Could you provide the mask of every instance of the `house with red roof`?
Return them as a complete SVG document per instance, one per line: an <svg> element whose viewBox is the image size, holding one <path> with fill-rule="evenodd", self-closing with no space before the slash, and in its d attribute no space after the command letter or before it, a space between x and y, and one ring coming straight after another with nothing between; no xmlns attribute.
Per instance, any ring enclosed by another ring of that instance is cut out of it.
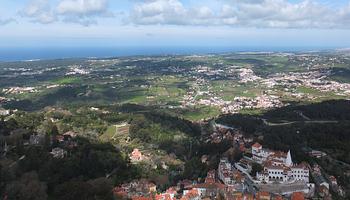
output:
<svg viewBox="0 0 350 200"><path fill-rule="evenodd" d="M145 158L144 157L139 149L135 148L130 155L130 159L132 162L136 162L141 161Z"/></svg>
<svg viewBox="0 0 350 200"><path fill-rule="evenodd" d="M125 196L125 194L127 194L127 198L140 197L146 197L153 196L157 191L156 185L153 183L145 179L138 179L140 180L135 180L131 182L122 184L121 186L118 186L114 188L113 193L117 196Z"/></svg>
<svg viewBox="0 0 350 200"><path fill-rule="evenodd" d="M184 190L183 195L183 197L179 200L201 200L201 195L199 190L194 188L195 189L188 190Z"/></svg>
<svg viewBox="0 0 350 200"><path fill-rule="evenodd" d="M300 192L294 192L291 196L291 200L305 200L304 193Z"/></svg>
<svg viewBox="0 0 350 200"><path fill-rule="evenodd" d="M269 192L263 191L259 191L256 195L256 200L270 200L271 198L271 194Z"/></svg>

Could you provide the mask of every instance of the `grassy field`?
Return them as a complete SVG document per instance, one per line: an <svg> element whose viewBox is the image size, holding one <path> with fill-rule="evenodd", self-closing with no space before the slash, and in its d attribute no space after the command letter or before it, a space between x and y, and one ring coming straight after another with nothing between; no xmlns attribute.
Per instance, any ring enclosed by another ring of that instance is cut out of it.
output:
<svg viewBox="0 0 350 200"><path fill-rule="evenodd" d="M186 92L186 86L187 88L186 82L182 79L177 77L169 76L162 76L152 82L150 86L138 87L135 86L121 89L120 92L125 93L128 97L124 101L128 103L151 104L165 104L170 101L177 101L181 100L183 96Z"/></svg>
<svg viewBox="0 0 350 200"><path fill-rule="evenodd" d="M38 88L38 93L10 94L2 94L2 96L22 100L27 100L32 102L14 102L15 107L34 107L39 109L49 106L65 106L70 104L95 105L108 105L129 103L152 106L181 105L184 96L190 91L200 91L209 93L196 96L196 100L218 97L226 101L232 101L236 97L243 97L254 98L265 93L278 96L284 101L318 101L330 99L347 98L337 95L333 92L323 92L307 87L292 88L280 87L268 88L258 82L239 83L235 73L226 74L228 69L244 67L251 69L259 76L266 77L275 73L308 70L300 66L303 62L290 56L285 56L280 54L258 53L249 54L239 53L199 56L177 56L146 58L124 58L101 62L97 61L92 65L86 65L91 61L65 61L61 67L57 69L41 72L48 67L43 63L30 63L34 68L43 69L34 76L18 76L10 71L3 71L4 75L16 75L12 78L0 79L0 86L7 88L9 84L15 86L27 85ZM179 116L192 120L199 120L215 116L221 112L217 107L198 106L179 111ZM333 66L325 61L324 66L333 73L328 79L343 82L350 80L348 62ZM64 76L70 64L77 64L85 67L91 71L90 75L74 75ZM203 73L197 71L198 67L207 67L217 71L214 73ZM298 98L292 93L303 93L304 97ZM57 88L45 88L53 84L61 85ZM19 66L27 67L28 63L15 63ZM49 61L55 63L59 66L61 61Z"/></svg>
<svg viewBox="0 0 350 200"><path fill-rule="evenodd" d="M209 119L217 116L220 115L221 112L219 108L218 107L210 106L198 106L194 107L183 109L172 110L171 112L185 119L192 121L198 121L206 119Z"/></svg>
<svg viewBox="0 0 350 200"><path fill-rule="evenodd" d="M100 140L106 142L111 142L113 141L118 143L126 140L128 136L129 132L129 129L130 125L125 123L120 123L122 124L112 125L108 126L107 130L99 137Z"/></svg>
<svg viewBox="0 0 350 200"><path fill-rule="evenodd" d="M61 78L53 81L54 84L64 85L71 84L77 84L82 82L83 81L81 77L63 77L65 78Z"/></svg>
<svg viewBox="0 0 350 200"><path fill-rule="evenodd" d="M116 126L114 125L110 125L112 126L109 126L105 132L105 133L100 136L100 140L104 142L109 142L116 133Z"/></svg>
<svg viewBox="0 0 350 200"><path fill-rule="evenodd" d="M236 97L248 97L253 98L257 96L262 94L263 88L260 87L253 83L245 83L247 84L230 81L213 81L212 84L212 89L216 95L220 96L223 100L230 101L231 101Z"/></svg>

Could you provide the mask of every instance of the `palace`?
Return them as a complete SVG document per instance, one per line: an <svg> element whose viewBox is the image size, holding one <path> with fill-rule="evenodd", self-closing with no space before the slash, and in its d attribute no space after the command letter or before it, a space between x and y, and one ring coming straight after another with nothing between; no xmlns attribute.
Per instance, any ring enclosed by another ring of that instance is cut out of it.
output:
<svg viewBox="0 0 350 200"><path fill-rule="evenodd" d="M309 180L309 170L306 164L302 163L297 165L298 164L293 164L290 151L287 152L287 153L279 151L273 151L268 149L264 149L259 143L255 143L252 147L253 160L258 163L263 165L264 168L262 172L256 174L257 180L268 183L273 182L287 183L288 182L302 181L308 184Z"/></svg>

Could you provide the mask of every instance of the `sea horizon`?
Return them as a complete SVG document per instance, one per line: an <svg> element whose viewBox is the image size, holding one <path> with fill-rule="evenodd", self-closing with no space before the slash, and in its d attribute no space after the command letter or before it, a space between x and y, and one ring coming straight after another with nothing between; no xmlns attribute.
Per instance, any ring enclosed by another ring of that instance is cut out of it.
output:
<svg viewBox="0 0 350 200"><path fill-rule="evenodd" d="M152 56L173 55L218 54L230 53L247 52L298 52L321 51L329 51L347 47L304 47L300 46L290 47L277 46L273 47L249 46L240 47L218 46L199 46L195 47L191 46L161 46L143 47L129 46L127 47L0 47L0 62L10 62L23 61L44 60L67 59L102 58L124 57L131 56Z"/></svg>

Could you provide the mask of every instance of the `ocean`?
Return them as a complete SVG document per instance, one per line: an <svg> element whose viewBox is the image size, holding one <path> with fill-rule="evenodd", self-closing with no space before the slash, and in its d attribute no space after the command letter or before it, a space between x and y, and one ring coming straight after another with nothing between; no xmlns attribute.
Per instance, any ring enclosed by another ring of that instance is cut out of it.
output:
<svg viewBox="0 0 350 200"><path fill-rule="evenodd" d="M261 52L259 51L270 52L272 51L277 52L308 51L330 49L332 48L310 47L167 47L164 46L160 47L42 47L20 48L9 47L11 48L0 47L0 62L35 60L39 59L42 60L70 58L82 58L95 57L99 58L110 57L131 56L142 55L176 55L199 54L219 53L242 52L248 51Z"/></svg>

